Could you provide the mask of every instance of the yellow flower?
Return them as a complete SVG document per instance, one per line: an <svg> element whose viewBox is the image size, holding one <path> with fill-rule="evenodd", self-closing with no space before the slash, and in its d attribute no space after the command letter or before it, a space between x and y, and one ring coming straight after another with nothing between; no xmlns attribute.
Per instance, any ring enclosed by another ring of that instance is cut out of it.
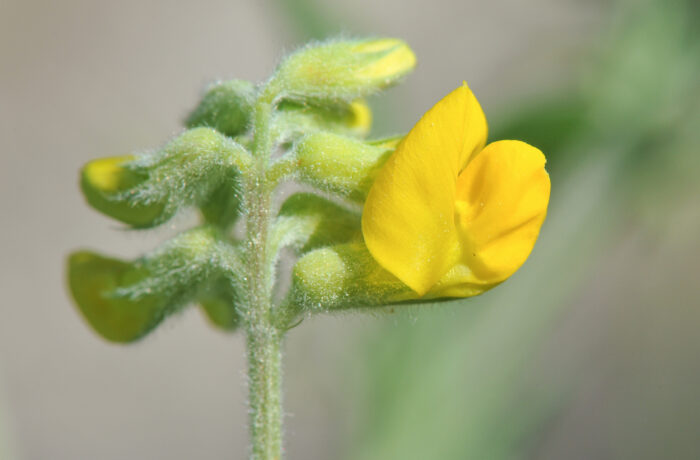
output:
<svg viewBox="0 0 700 460"><path fill-rule="evenodd" d="M379 172L366 200L362 217L362 231L367 248L377 263L414 291L416 297L465 297L479 294L505 280L523 264L531 252L546 214L550 191L549 177L545 169L545 157L538 149L520 141L504 140L486 145L487 125L484 113L466 83L448 95L429 110L406 136Z"/></svg>

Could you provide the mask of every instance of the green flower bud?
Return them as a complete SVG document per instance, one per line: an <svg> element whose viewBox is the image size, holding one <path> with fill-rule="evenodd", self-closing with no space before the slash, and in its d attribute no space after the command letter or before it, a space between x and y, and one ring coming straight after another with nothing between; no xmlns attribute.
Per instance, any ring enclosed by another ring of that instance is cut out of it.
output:
<svg viewBox="0 0 700 460"><path fill-rule="evenodd" d="M267 90L280 97L290 99L342 100L349 101L366 96L396 83L415 67L416 59L414 54L407 44L397 39L334 41L310 45L296 52L283 61L269 85Z"/></svg>
<svg viewBox="0 0 700 460"><path fill-rule="evenodd" d="M356 137L363 137L367 135L371 127L372 115L371 110L364 100L360 99L348 104L340 104L316 105L288 101L284 101L278 105L274 121L277 138L282 142L294 141L303 135L318 131L324 131Z"/></svg>
<svg viewBox="0 0 700 460"><path fill-rule="evenodd" d="M282 206L273 227L271 241L275 242L276 247L291 246L299 253L304 253L316 248L346 242L352 239L361 237L360 220L360 215L322 197L311 193L298 193L289 197Z"/></svg>
<svg viewBox="0 0 700 460"><path fill-rule="evenodd" d="M323 132L306 136L295 147L299 179L322 190L334 193L359 203L364 201L377 173L392 153L393 149L380 146L376 146L357 140Z"/></svg>
<svg viewBox="0 0 700 460"><path fill-rule="evenodd" d="M255 97L255 87L251 82L240 80L232 80L224 82L218 82L209 87L198 106L190 113L185 123L188 128L203 127L210 127L228 136L236 136L246 131L252 114Z"/></svg>
<svg viewBox="0 0 700 460"><path fill-rule="evenodd" d="M166 220L171 216L164 215L167 200L163 199L145 203L128 199L127 192L135 190L148 179L148 172L143 168L126 166L136 158L132 155L125 156L105 158L92 161L85 165L81 173L81 188L89 204L94 208L111 217L137 228L152 226L152 222Z"/></svg>
<svg viewBox="0 0 700 460"><path fill-rule="evenodd" d="M368 251L363 242L354 242L311 251L298 260L293 269L292 302L305 310L315 312L383 305L398 302L414 295L410 289L387 271L380 267Z"/></svg>
<svg viewBox="0 0 700 460"><path fill-rule="evenodd" d="M82 170L81 186L89 204L102 213L137 228L151 227L163 223L175 214L182 207L194 204L202 206L205 217L221 211L221 215L210 221L227 226L235 220L238 207L235 184L235 178L239 171L248 167L250 156L244 148L228 137L210 128L197 128L185 132L156 153L138 157L128 156L100 159L89 162Z"/></svg>
<svg viewBox="0 0 700 460"><path fill-rule="evenodd" d="M150 276L143 266L105 257L86 251L80 251L71 255L68 262L68 282L74 300L87 321L97 333L109 341L126 343L139 339L156 326L162 317L168 301L167 297L157 294L144 295L136 299L114 295L115 291L138 283Z"/></svg>
<svg viewBox="0 0 700 460"><path fill-rule="evenodd" d="M149 332L165 318L190 301L201 297L209 316L215 316L217 324L230 330L236 322L233 300L236 296L230 278L240 263L234 249L219 237L218 231L210 227L201 227L181 234L150 255L133 262L129 262L101 256L89 251L76 252L68 258L68 282L71 293L82 314L95 331L107 340L124 343L137 340ZM224 311L222 304L212 307L212 302L228 302L228 311Z"/></svg>

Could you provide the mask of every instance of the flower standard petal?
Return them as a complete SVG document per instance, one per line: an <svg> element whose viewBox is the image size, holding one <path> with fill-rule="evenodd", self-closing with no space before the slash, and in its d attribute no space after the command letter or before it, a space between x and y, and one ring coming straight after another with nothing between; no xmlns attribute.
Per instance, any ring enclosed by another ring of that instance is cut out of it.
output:
<svg viewBox="0 0 700 460"><path fill-rule="evenodd" d="M532 250L546 215L550 192L550 180L545 168L545 156L537 149L521 141L500 141L490 144L472 160L460 175L457 182L456 215L462 249L462 263L469 267L475 279L485 283L498 283L513 274L524 262Z"/></svg>
<svg viewBox="0 0 700 460"><path fill-rule="evenodd" d="M370 191L363 210L362 229L368 249L377 262L420 295L425 293L459 260L460 246L454 218L456 185L459 172L474 154L481 150L486 141L487 131L486 119L478 102L465 84L449 94L428 111L407 135L379 173Z"/></svg>

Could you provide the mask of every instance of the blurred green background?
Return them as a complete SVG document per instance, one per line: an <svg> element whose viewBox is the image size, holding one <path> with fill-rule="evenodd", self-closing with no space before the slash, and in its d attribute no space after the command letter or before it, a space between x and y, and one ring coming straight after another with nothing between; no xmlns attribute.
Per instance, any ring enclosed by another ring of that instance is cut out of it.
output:
<svg viewBox="0 0 700 460"><path fill-rule="evenodd" d="M396 308L393 314L321 317L305 322L288 335L285 363L286 452L289 459L700 459L700 237L700 7L695 0L582 1L563 0L432 1L397 0L344 2L315 0L166 2L65 0L61 2L6 0L0 3L0 293L0 460L67 459L201 459L244 458L247 444L243 340L211 329L195 309L184 312L137 346L123 347L103 343L84 324L66 296L62 270L67 251L83 246L122 256L136 256L191 222L192 216L179 217L162 229L130 233L86 207L77 187L77 169L89 159L158 146L175 134L206 83L217 78L265 79L281 55L310 39L341 35L399 36L415 49L420 65L406 83L371 101L375 112L375 135L405 132L435 102L466 79L479 99L490 122L490 139L518 138L544 150L553 184L549 215L531 258L505 285L478 298L418 308Z"/></svg>

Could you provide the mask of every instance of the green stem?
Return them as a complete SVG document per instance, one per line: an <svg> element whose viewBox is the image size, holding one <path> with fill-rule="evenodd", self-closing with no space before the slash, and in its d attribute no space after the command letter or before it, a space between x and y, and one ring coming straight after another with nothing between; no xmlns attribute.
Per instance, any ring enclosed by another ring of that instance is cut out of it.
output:
<svg viewBox="0 0 700 460"><path fill-rule="evenodd" d="M273 324L271 311L272 271L269 266L271 259L268 255L268 235L269 231L272 188L266 178L273 142L271 138L270 127L272 106L271 101L263 97L256 104L254 123L254 162L245 181L247 260L248 264L247 283L247 304L244 315L246 324L248 364L251 450L251 460L272 460L281 458L282 438L281 376L281 333Z"/></svg>

